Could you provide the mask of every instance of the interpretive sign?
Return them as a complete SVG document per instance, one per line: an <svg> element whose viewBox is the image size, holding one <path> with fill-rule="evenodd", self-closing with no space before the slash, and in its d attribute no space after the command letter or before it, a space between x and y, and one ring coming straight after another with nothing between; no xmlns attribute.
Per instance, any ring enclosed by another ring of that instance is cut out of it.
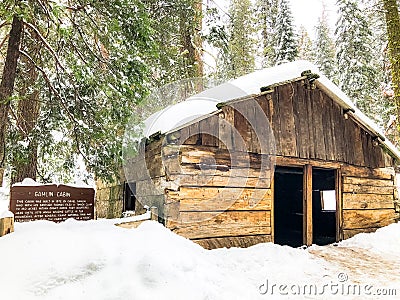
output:
<svg viewBox="0 0 400 300"><path fill-rule="evenodd" d="M10 209L14 214L15 222L25 222L37 220L47 220L57 222L62 222L69 218L73 218L77 220L87 220L94 219L94 188L88 188L75 187L64 185L52 185L22 186L16 185L11 188L10 203Z"/></svg>

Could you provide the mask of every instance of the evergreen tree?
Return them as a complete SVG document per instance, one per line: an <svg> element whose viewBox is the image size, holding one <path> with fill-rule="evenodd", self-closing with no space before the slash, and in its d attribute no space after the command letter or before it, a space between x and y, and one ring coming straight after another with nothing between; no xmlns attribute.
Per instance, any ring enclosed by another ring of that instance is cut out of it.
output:
<svg viewBox="0 0 400 300"><path fill-rule="evenodd" d="M255 66L255 55L254 24L251 1L249 0L232 0L230 6L229 12L230 16L229 35L228 45L229 61L224 62L227 69L228 77L237 77L248 73L254 70Z"/></svg>
<svg viewBox="0 0 400 300"><path fill-rule="evenodd" d="M301 26L300 28L298 44L298 58L304 60L313 61L314 59L314 55L313 44L311 39L307 31L304 26Z"/></svg>
<svg viewBox="0 0 400 300"><path fill-rule="evenodd" d="M377 76L380 85L379 92L379 118L377 121L386 132L391 141L395 142L399 140L398 135L393 127L396 114L396 108L393 97L394 96L390 66L391 66L387 47L388 45L388 38L386 28L384 8L381 0L368 0L370 1L363 0L364 7L363 11L367 18L372 29L373 39L371 47L375 49L374 62L378 74ZM387 131L389 127L393 128Z"/></svg>
<svg viewBox="0 0 400 300"><path fill-rule="evenodd" d="M121 160L121 146L124 128L133 106L140 101L146 91L147 73L144 56L153 54L148 17L141 2L135 0L101 1L70 1L66 2L40 1L18 1L8 1L0 7L0 19L3 20L1 34L9 32L9 36L3 35L0 40L5 40L10 55L6 57L1 85L7 86L6 93L0 94L0 113L1 117L0 140L0 148L8 150L6 156L0 152L2 165L6 162L13 165L16 172L13 178L17 180L25 175L35 177L36 160L41 157L47 158L42 162L52 161L48 157L59 156L65 170L71 170L74 166L71 158L78 154L83 156L90 171L103 178L109 178L118 170ZM64 137L60 143L54 139L53 131L59 132ZM20 34L20 40L17 44L16 33ZM14 77L15 88L10 83ZM53 178L41 178L46 182ZM4 142L7 135L9 143Z"/></svg>
<svg viewBox="0 0 400 300"><path fill-rule="evenodd" d="M400 26L399 7L398 3L394 0L382 0L384 5L386 21L387 32L389 44L388 44L392 75L392 80L394 92L394 97L395 103L397 110L397 118L398 124L400 124L399 119L400 121L400 34L399 30Z"/></svg>
<svg viewBox="0 0 400 300"><path fill-rule="evenodd" d="M202 2L194 0L144 0L147 6L152 22L152 27L154 31L152 37L156 43L157 51L157 56L148 61L152 71L154 85L159 86L187 78L203 77L202 42L201 32L202 28Z"/></svg>
<svg viewBox="0 0 400 300"><path fill-rule="evenodd" d="M297 42L293 24L293 19L291 11L289 5L288 0L279 0L278 12L276 22L276 28L275 39L276 43L274 49L275 55L274 64L280 64L293 61L297 58L298 54Z"/></svg>
<svg viewBox="0 0 400 300"><path fill-rule="evenodd" d="M335 48L334 43L330 36L330 32L325 12L323 12L322 18L320 18L316 27L316 39L314 45L314 52L315 54L314 61L324 75L328 77L332 81L336 82L336 73L337 69L335 57Z"/></svg>
<svg viewBox="0 0 400 300"><path fill-rule="evenodd" d="M257 30L261 40L262 44L262 55L261 53L263 67L269 67L275 65L275 59L276 55L275 50L275 46L277 43L277 33L276 35L278 8L279 0L256 0L256 10Z"/></svg>
<svg viewBox="0 0 400 300"><path fill-rule="evenodd" d="M338 72L338 79L340 88L350 97L359 108L371 117L375 119L379 114L376 109L380 106L376 104L379 100L379 78L378 69L375 64L376 50L372 48L373 42L373 36L366 16L358 5L358 1L352 0L338 0L337 4L339 8L338 12L339 16L335 31L336 37Z"/></svg>
<svg viewBox="0 0 400 300"><path fill-rule="evenodd" d="M207 1L206 9L204 19L204 23L206 24L203 37L205 45L204 46L206 54L214 61L210 64L204 66L210 68L208 75L215 78L221 78L225 76L224 63L225 62L229 61L229 36L227 26L226 24L229 24L229 17L228 13L224 11L213 1Z"/></svg>

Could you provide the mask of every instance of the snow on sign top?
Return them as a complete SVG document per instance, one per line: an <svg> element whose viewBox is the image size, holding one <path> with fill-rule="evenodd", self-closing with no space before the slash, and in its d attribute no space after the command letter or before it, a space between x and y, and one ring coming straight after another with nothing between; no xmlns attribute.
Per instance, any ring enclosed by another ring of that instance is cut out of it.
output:
<svg viewBox="0 0 400 300"><path fill-rule="evenodd" d="M4 211L0 211L0 219L3 218L10 218L14 217L14 215L11 211L5 210Z"/></svg>
<svg viewBox="0 0 400 300"><path fill-rule="evenodd" d="M315 82L318 87L326 93L337 103L345 109L350 109L353 111L352 116L374 134L381 138L384 144L396 158L400 160L400 153L394 145L384 137L384 135L379 127L359 110L345 93L331 81L321 73L315 65L307 61L299 60L270 68L262 69L227 82L199 93L188 98L184 101L166 108L150 116L145 122L145 136L148 137L157 132L166 133L194 120L205 116L218 110L216 104L251 95L256 95L260 93L260 88L282 82L295 79L300 77L303 71L309 70L321 76Z"/></svg>
<svg viewBox="0 0 400 300"><path fill-rule="evenodd" d="M55 183L51 183L45 184L39 183L34 180L30 178L25 178L22 182L18 182L13 184L12 186L35 186L54 185L61 185L59 184ZM62 185L77 188L93 188L93 187L88 185L82 181L79 181L79 182L72 184L73 183L63 184Z"/></svg>

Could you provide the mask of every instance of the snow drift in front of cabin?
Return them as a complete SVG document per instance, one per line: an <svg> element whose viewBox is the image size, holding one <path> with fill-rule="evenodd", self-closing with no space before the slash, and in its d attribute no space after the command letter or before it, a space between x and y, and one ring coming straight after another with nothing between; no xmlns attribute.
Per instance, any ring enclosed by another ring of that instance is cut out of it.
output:
<svg viewBox="0 0 400 300"><path fill-rule="evenodd" d="M396 289L400 296L399 276L400 246L400 224L394 224L370 234L361 234L336 246L319 247L315 246L305 249L296 249L271 243L261 244L245 249L233 248L229 249L205 250L196 244L171 232L160 224L152 221L145 222L136 229L126 229L115 226L115 220L79 221L71 219L58 224L42 221L16 224L15 232L0 238L0 299L97 299L249 299L267 299L274 296L290 299L295 297L289 289L278 292L277 285L282 284L293 286L295 290L312 284L321 288L326 284L337 285L344 275L348 278L345 283L368 284L376 288ZM321 296L296 295L296 299L313 298L328 299L334 297L326 289ZM360 264L367 255L373 259ZM362 295L361 300L369 297ZM275 291L270 289L275 284ZM377 299L376 295L369 298Z"/></svg>

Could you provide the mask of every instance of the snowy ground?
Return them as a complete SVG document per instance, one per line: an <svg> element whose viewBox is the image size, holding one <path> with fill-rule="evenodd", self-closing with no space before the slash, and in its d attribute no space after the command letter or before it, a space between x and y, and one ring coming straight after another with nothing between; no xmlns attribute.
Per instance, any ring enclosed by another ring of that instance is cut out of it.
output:
<svg viewBox="0 0 400 300"><path fill-rule="evenodd" d="M272 244L261 244L245 249L222 249L207 251L188 240L174 234L156 222L147 221L135 229L125 229L114 226L114 220L104 220L79 222L72 219L59 224L43 221L16 224L15 232L0 238L0 299L75 299L140 299L270 299L275 297L289 299L400 299L400 224L394 224L371 234L361 234L336 246L314 247L307 249L295 249ZM378 293L394 293L398 296L377 296Z"/></svg>

